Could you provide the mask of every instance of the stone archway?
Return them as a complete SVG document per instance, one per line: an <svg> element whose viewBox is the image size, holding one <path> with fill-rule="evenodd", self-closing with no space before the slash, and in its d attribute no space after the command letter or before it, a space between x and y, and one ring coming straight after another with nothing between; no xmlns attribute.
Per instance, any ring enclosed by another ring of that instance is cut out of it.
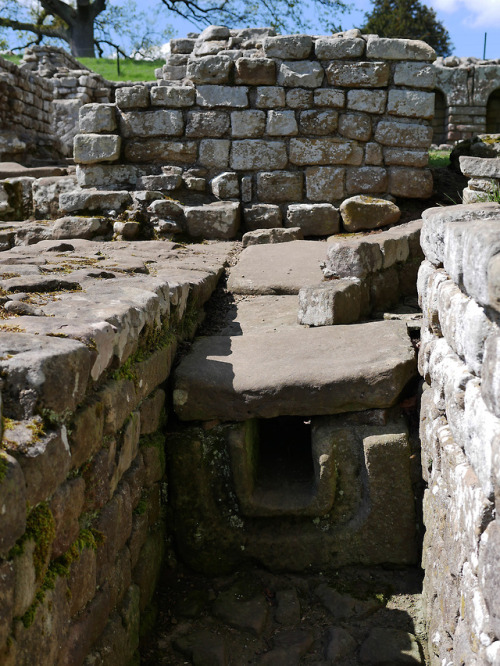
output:
<svg viewBox="0 0 500 666"><path fill-rule="evenodd" d="M491 93L488 99L486 111L486 133L500 133L500 88L498 88Z"/></svg>
<svg viewBox="0 0 500 666"><path fill-rule="evenodd" d="M446 97L442 91L435 89L435 110L434 117L432 121L433 136L432 141L434 144L438 144L446 143L447 139L447 117L448 117Z"/></svg>

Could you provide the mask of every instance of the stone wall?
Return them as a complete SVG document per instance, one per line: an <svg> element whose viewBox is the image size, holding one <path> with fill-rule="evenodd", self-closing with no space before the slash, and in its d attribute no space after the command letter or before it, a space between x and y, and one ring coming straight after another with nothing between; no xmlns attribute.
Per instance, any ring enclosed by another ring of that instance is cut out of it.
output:
<svg viewBox="0 0 500 666"><path fill-rule="evenodd" d="M0 160L10 160L23 159L30 154L37 154L45 149L50 154L54 137L52 129L53 97L51 84L46 80L30 72L24 71L14 64L0 57Z"/></svg>
<svg viewBox="0 0 500 666"><path fill-rule="evenodd" d="M418 286L423 315L419 368L425 381L421 409L422 470L428 485L424 500L424 518L426 529L423 552L425 608L428 622L431 665L454 664L497 664L500 657L499 591L500 529L495 509L499 494L500 432L499 381L500 300L499 293L500 206L492 202L430 209L424 212L421 242L426 258L419 271Z"/></svg>
<svg viewBox="0 0 500 666"><path fill-rule="evenodd" d="M467 186L463 192L463 203L470 203L483 202L490 200L498 200L500 193L500 159L496 158L486 158L471 156L461 156L459 160L462 173L469 178Z"/></svg>
<svg viewBox="0 0 500 666"><path fill-rule="evenodd" d="M0 466L0 662L6 666L35 663L45 666L92 663L121 665L136 662L139 639L151 624L155 612L150 604L168 543L163 512L168 493L164 456L167 416L166 385L178 341L192 336L203 304L214 288L232 246L211 246L175 251L172 243L105 244L73 239L69 242L47 241L28 247L19 247L2 253L1 281L2 343L2 442Z"/></svg>
<svg viewBox="0 0 500 666"><path fill-rule="evenodd" d="M479 60L475 58L446 57L437 59L433 65L436 75L436 112L434 122L434 143L451 143L483 133L494 133L500 131L500 114L497 100L500 94L500 60Z"/></svg>
<svg viewBox="0 0 500 666"><path fill-rule="evenodd" d="M362 193L424 198L432 193L432 177L426 166L432 131L429 123L434 111L434 73L430 64L436 54L423 42L381 39L354 31L327 38L296 35L281 37L261 35L236 46L228 28L211 26L198 39L172 40L172 51L157 87L136 86L117 91L115 106L89 108L75 141L75 157L82 186L130 188L147 167L152 174L161 174L161 166L172 165L180 169L177 176L190 167L191 189L202 191L209 185L207 202L216 198L244 202L244 218L267 217L271 210L279 224L290 217L293 205L306 203L311 214L335 218L335 205L348 196Z"/></svg>

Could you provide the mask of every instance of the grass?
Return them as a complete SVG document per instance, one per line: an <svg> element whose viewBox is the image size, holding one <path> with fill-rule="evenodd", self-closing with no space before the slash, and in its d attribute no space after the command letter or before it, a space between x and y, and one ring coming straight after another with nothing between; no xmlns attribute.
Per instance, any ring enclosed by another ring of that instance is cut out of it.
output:
<svg viewBox="0 0 500 666"><path fill-rule="evenodd" d="M451 146L449 150L429 150L429 166L439 168L447 167L450 163Z"/></svg>
<svg viewBox="0 0 500 666"><path fill-rule="evenodd" d="M156 68L162 67L165 63L164 59L152 61L125 59L119 58L119 65L120 73L118 74L117 60L110 58L80 58L79 61L85 66L95 72L102 75L105 79L113 81L152 81L156 78L154 72ZM2 55L3 58L17 64L21 62L23 56L17 55Z"/></svg>

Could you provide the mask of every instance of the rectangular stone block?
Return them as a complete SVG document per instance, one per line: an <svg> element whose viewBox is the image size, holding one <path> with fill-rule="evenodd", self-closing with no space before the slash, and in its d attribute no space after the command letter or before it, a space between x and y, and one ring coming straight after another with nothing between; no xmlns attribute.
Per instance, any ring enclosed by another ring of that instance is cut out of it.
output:
<svg viewBox="0 0 500 666"><path fill-rule="evenodd" d="M167 141L159 139L151 139L147 140L130 140L125 144L124 153L126 159L131 162L167 162L192 164L197 161L198 148L197 143L193 141Z"/></svg>
<svg viewBox="0 0 500 666"><path fill-rule="evenodd" d="M283 107L285 106L285 92L282 87L270 86L266 86L264 87L258 87L256 91L255 106L260 109L267 109Z"/></svg>
<svg viewBox="0 0 500 666"><path fill-rule="evenodd" d="M244 86L232 87L234 86L206 85L199 85L196 90L196 100L198 105L204 107L223 107L244 108L248 107L248 88Z"/></svg>
<svg viewBox="0 0 500 666"><path fill-rule="evenodd" d="M83 188L105 187L130 185L134 185L137 179L136 168L131 165L109 165L104 164L100 165L77 165L76 172L78 185Z"/></svg>
<svg viewBox="0 0 500 666"><path fill-rule="evenodd" d="M244 216L245 226L248 231L251 231L259 229L269 229L282 227L282 216L280 208L278 205L268 204L256 204L244 207Z"/></svg>
<svg viewBox="0 0 500 666"><path fill-rule="evenodd" d="M299 62L289 61L282 62L279 66L277 81L278 85L288 87L318 88L322 84L324 77L324 70L320 63L308 60Z"/></svg>
<svg viewBox="0 0 500 666"><path fill-rule="evenodd" d="M434 113L434 93L420 91L404 90L393 90L389 90L387 108L387 112L392 115L415 118L424 118L429 119L433 117Z"/></svg>
<svg viewBox="0 0 500 666"><path fill-rule="evenodd" d="M230 162L231 168L245 170L274 169L282 169L286 166L288 161L285 142L279 141L251 140L239 140L232 143Z"/></svg>
<svg viewBox="0 0 500 666"><path fill-rule="evenodd" d="M184 131L184 124L182 112L177 110L161 110L122 113L120 116L120 132L124 138L142 138L170 136L181 136Z"/></svg>
<svg viewBox="0 0 500 666"><path fill-rule="evenodd" d="M304 236L325 236L338 233L339 229L339 212L334 206L328 203L321 203L317 204L293 204L288 206L287 215L285 226L288 227L300 228Z"/></svg>
<svg viewBox="0 0 500 666"><path fill-rule="evenodd" d="M389 184L388 188L389 192L395 196L399 196L411 198L425 198L431 196L433 188L433 180L431 171L428 169L422 169L399 167L389 167Z"/></svg>
<svg viewBox="0 0 500 666"><path fill-rule="evenodd" d="M427 89L434 89L436 84L436 77L435 68L430 65L414 62L400 62L395 65L393 78L395 85Z"/></svg>
<svg viewBox="0 0 500 666"><path fill-rule="evenodd" d="M312 165L319 165L342 164L361 165L363 157L363 150L355 141L344 141L332 138L319 138L315 139L299 138L291 138L289 148L290 156L290 162L299 166Z"/></svg>
<svg viewBox="0 0 500 666"><path fill-rule="evenodd" d="M312 39L309 35L304 35L299 34L294 35L266 37L263 44L264 50L267 57L274 58L296 60L300 60L308 57L311 52L313 44Z"/></svg>
<svg viewBox="0 0 500 666"><path fill-rule="evenodd" d="M96 133L111 132L116 129L116 109L115 105L109 104L86 104L79 109L79 129L81 133Z"/></svg>
<svg viewBox="0 0 500 666"><path fill-rule="evenodd" d="M331 167L325 167L308 167L306 170L306 190L307 198L313 201L322 201L331 202L341 199L345 193L344 183L345 179L345 168Z"/></svg>
<svg viewBox="0 0 500 666"><path fill-rule="evenodd" d="M229 239L234 238L239 226L240 218L240 204L236 202L218 202L201 206L185 207L185 214L188 231L190 236L195 237L200 237L208 239Z"/></svg>
<svg viewBox="0 0 500 666"><path fill-rule="evenodd" d="M347 93L347 108L351 110L361 111L363 112L381 114L385 111L387 99L387 91L377 90L361 90L349 90Z"/></svg>
<svg viewBox="0 0 500 666"><path fill-rule="evenodd" d="M175 86L157 86L152 88L150 93L151 99L151 105L157 107L163 107L182 108L192 106L195 102L196 93L194 87L182 86Z"/></svg>
<svg viewBox="0 0 500 666"><path fill-rule="evenodd" d="M308 109L312 107L313 103L313 91L300 88L294 88L286 92L286 103L287 107L294 109Z"/></svg>
<svg viewBox="0 0 500 666"><path fill-rule="evenodd" d="M235 63L235 84L260 85L274 85L276 82L276 65L274 60L267 58L253 58L243 57L237 59Z"/></svg>
<svg viewBox="0 0 500 666"><path fill-rule="evenodd" d="M108 162L118 160L120 156L121 144L121 137L116 135L92 134L77 134L74 139L74 159L76 163L87 164L93 164L101 162Z"/></svg>
<svg viewBox="0 0 500 666"><path fill-rule="evenodd" d="M187 54L192 53L195 43L196 39L184 38L170 40L170 47L171 53L176 54Z"/></svg>
<svg viewBox="0 0 500 666"><path fill-rule="evenodd" d="M205 166L212 167L226 167L228 164L231 141L223 139L205 139L200 142L199 153L199 162Z"/></svg>
<svg viewBox="0 0 500 666"><path fill-rule="evenodd" d="M233 137L250 138L254 138L262 136L265 130L266 124L266 115L264 111L251 109L253 110L235 111L231 112L231 132Z"/></svg>
<svg viewBox="0 0 500 666"><path fill-rule="evenodd" d="M424 42L419 40L388 38L382 38L375 35L368 36L366 56L371 59L379 58L387 60L405 60L434 61L436 57L434 49Z"/></svg>
<svg viewBox="0 0 500 666"><path fill-rule="evenodd" d="M230 123L228 113L221 111L190 111L187 113L186 132L186 136L190 138L221 137L228 131Z"/></svg>
<svg viewBox="0 0 500 666"><path fill-rule="evenodd" d="M314 90L314 105L320 107L344 108L345 103L345 93L343 90L327 89Z"/></svg>
<svg viewBox="0 0 500 666"><path fill-rule="evenodd" d="M341 279L327 282L314 287L303 287L299 292L299 299L298 320L300 324L311 326L329 326L337 324L350 324L359 320L362 312L362 296L363 286L360 280L352 279Z"/></svg>
<svg viewBox="0 0 500 666"><path fill-rule="evenodd" d="M232 69L234 65L232 60L228 57L224 55L219 54L217 55L207 55L202 58L194 58L188 61L186 75L189 80L196 84L216 84L227 83Z"/></svg>
<svg viewBox="0 0 500 666"><path fill-rule="evenodd" d="M346 174L346 191L348 195L358 194L362 193L367 194L383 193L387 191L388 181L388 176L387 171L384 167L370 166L353 169L347 169Z"/></svg>
<svg viewBox="0 0 500 666"><path fill-rule="evenodd" d="M303 180L303 176L301 172L276 171L272 172L260 172L257 176L257 196L260 201L267 202L283 202L298 201L302 200Z"/></svg>
<svg viewBox="0 0 500 666"><path fill-rule="evenodd" d="M418 167L424 167L428 165L429 159L428 151L424 150L413 150L404 148L392 147L388 147L383 149L384 160L386 165L396 165Z"/></svg>
<svg viewBox="0 0 500 666"><path fill-rule="evenodd" d="M333 110L328 109L326 110L308 110L300 112L299 119L301 133L305 134L322 135L326 135L333 134L337 128L338 118L338 112Z"/></svg>
<svg viewBox="0 0 500 666"><path fill-rule="evenodd" d="M357 87L376 88L388 85L390 77L390 64L382 62L351 62L333 61L326 69L327 78L329 85L352 88Z"/></svg>
<svg viewBox="0 0 500 666"><path fill-rule="evenodd" d="M348 113L344 114L341 114L339 120L339 133L343 136L353 139L357 139L361 141L368 141L372 135L372 124L370 116L367 114L355 113Z"/></svg>
<svg viewBox="0 0 500 666"><path fill-rule="evenodd" d="M460 156L460 167L463 174L468 177L485 178L500 178L500 158L484 158L468 156Z"/></svg>
<svg viewBox="0 0 500 666"><path fill-rule="evenodd" d="M138 85L129 87L117 88L115 95L117 105L120 109L143 108L148 108L150 101L149 89L143 85Z"/></svg>
<svg viewBox="0 0 500 666"><path fill-rule="evenodd" d="M290 110L277 111L275 110L270 110L267 115L266 133L270 136L290 136L298 134L298 129L294 111Z"/></svg>
<svg viewBox="0 0 500 666"><path fill-rule="evenodd" d="M414 148L428 148L432 140L432 128L427 125L404 123L398 123L387 121L380 121L377 126L375 132L375 140L383 145L392 146Z"/></svg>
<svg viewBox="0 0 500 666"><path fill-rule="evenodd" d="M320 37L315 42L315 51L316 57L320 60L331 60L356 58L362 56L365 50L366 43L364 39L360 38L330 37Z"/></svg>

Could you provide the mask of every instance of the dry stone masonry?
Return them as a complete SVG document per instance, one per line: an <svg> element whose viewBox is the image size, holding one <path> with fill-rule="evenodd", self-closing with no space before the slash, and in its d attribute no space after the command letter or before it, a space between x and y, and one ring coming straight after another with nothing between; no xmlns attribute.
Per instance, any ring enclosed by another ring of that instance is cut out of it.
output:
<svg viewBox="0 0 500 666"><path fill-rule="evenodd" d="M424 594L429 630L430 664L496 664L500 654L498 611L500 583L498 574L499 546L497 517L500 423L498 402L499 278L498 268L500 205L492 203L483 203L425 210L421 241L426 258L419 271L418 288L424 318L418 368L425 381L422 398L420 431L422 450L422 469L428 485L424 500L425 535L423 557L425 571Z"/></svg>

